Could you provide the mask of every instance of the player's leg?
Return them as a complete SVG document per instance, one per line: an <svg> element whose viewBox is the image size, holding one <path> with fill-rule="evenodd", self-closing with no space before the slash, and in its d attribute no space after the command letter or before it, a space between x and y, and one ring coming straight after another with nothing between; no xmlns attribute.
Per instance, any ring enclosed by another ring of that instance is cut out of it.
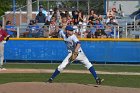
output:
<svg viewBox="0 0 140 93"><path fill-rule="evenodd" d="M4 44L0 43L0 68L2 69L4 57Z"/></svg>
<svg viewBox="0 0 140 93"><path fill-rule="evenodd" d="M99 78L94 68L91 63L91 61L90 63L88 59L83 52L79 53L79 54L77 58L77 60L78 60L85 65L85 66L91 73L96 81L97 84L101 84L102 80L102 79Z"/></svg>
<svg viewBox="0 0 140 93"><path fill-rule="evenodd" d="M52 75L48 81L49 82L51 83L56 76L60 74L60 72L64 70L64 68L71 62L68 61L72 53L69 53L65 59L63 61L58 67Z"/></svg>

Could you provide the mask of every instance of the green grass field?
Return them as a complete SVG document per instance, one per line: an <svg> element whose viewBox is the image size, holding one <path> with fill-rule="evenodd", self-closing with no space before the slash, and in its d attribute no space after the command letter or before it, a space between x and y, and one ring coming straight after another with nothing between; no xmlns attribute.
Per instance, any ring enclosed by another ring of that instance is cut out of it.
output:
<svg viewBox="0 0 140 93"><path fill-rule="evenodd" d="M95 64L95 66L93 63L95 69L99 71L103 71L116 72L140 72L140 65L115 65L101 64L97 64L99 65ZM25 64L13 63L15 64L4 64L4 67L7 68L25 68L40 69L56 69L59 64L60 63L56 64L46 64L32 63L25 63L27 64L23 63ZM81 64L72 64L67 68L65 69L80 70L86 70L86 68Z"/></svg>
<svg viewBox="0 0 140 93"><path fill-rule="evenodd" d="M52 74L46 73L29 73L25 74L21 73L16 74L12 73L1 73L0 76L0 82L1 84L11 82L43 82L47 80L51 75ZM100 75L100 77L105 79L105 82L104 80L103 85L114 86L125 87L129 87L140 88L140 76L124 75L108 75L102 74L104 75ZM72 83L89 84L95 84L95 80L93 78L91 74L67 74L61 73L63 74L58 75L54 81L55 82L63 82L68 83L66 82ZM101 65L95 65L95 69L98 71L102 71L117 72L140 72L140 66L124 65L103 65L99 64ZM7 68L25 68L42 69L56 69L59 64L5 64L4 67ZM84 69L86 70L84 66L80 64L76 65L77 64L73 64L67 68L66 69L84 70Z"/></svg>

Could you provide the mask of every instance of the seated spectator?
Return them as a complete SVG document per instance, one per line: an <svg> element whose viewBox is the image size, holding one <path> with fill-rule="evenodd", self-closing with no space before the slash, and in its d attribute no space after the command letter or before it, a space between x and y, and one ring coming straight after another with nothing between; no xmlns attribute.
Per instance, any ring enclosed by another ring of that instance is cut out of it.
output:
<svg viewBox="0 0 140 93"><path fill-rule="evenodd" d="M45 25L40 29L40 37L43 37L48 38L49 36L49 27Z"/></svg>
<svg viewBox="0 0 140 93"><path fill-rule="evenodd" d="M11 37L16 37L17 33L16 27L12 25L11 26L11 21L7 21L6 24L5 28L7 32L10 36Z"/></svg>
<svg viewBox="0 0 140 93"><path fill-rule="evenodd" d="M87 32L86 30L84 34L86 38L95 38L96 27L95 29L93 22L89 22L87 28Z"/></svg>
<svg viewBox="0 0 140 93"><path fill-rule="evenodd" d="M113 22L118 23L116 19L114 18L116 17L111 16L107 17L107 18L105 22L106 23L110 22L110 19L113 19Z"/></svg>
<svg viewBox="0 0 140 93"><path fill-rule="evenodd" d="M104 31L104 26L100 21L100 19L96 19L96 22L94 26L96 28L95 37L98 38L102 38L106 37L106 33Z"/></svg>
<svg viewBox="0 0 140 93"><path fill-rule="evenodd" d="M94 25L96 29L100 29L103 30L104 29L104 25L100 22L100 19L96 19L96 21L95 25Z"/></svg>
<svg viewBox="0 0 140 93"><path fill-rule="evenodd" d="M114 35L114 30L118 24L113 21L113 19L110 19L110 20L106 25L105 33L107 34L107 37L113 37Z"/></svg>
<svg viewBox="0 0 140 93"><path fill-rule="evenodd" d="M37 23L33 20L30 20L30 22L27 28L26 35L29 37L40 37L40 30L38 25L35 24Z"/></svg>
<svg viewBox="0 0 140 93"><path fill-rule="evenodd" d="M101 14L100 16L99 14L98 19L99 19L101 24L104 24L104 19Z"/></svg>

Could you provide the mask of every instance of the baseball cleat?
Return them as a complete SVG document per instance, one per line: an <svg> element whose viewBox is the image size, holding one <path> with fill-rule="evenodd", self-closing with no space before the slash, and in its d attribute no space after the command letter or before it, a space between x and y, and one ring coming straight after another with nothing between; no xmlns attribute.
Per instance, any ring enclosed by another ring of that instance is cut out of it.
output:
<svg viewBox="0 0 140 93"><path fill-rule="evenodd" d="M52 83L53 79L51 78L46 82L51 83Z"/></svg>
<svg viewBox="0 0 140 93"><path fill-rule="evenodd" d="M100 84L105 80L103 79L97 78L96 80L96 84L98 85L102 85Z"/></svg>

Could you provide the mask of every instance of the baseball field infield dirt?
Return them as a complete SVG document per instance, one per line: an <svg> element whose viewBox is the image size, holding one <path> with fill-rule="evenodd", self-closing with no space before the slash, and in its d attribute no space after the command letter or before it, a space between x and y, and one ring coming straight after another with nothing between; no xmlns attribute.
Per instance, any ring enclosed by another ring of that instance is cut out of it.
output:
<svg viewBox="0 0 140 93"><path fill-rule="evenodd" d="M0 84L0 93L140 93L140 89L138 88L127 88L119 87L105 86L99 85L101 86L96 86L91 84L89 85L78 84L72 83L52 83L36 82L14 82L12 83Z"/></svg>
<svg viewBox="0 0 140 93"><path fill-rule="evenodd" d="M86 85L82 84L70 83L53 83L37 82L14 82L12 83L0 84L0 93L140 93L140 88L134 88L120 87L108 86L104 86L102 85L98 86L91 84ZM31 73L52 73L54 70L34 69L4 69L0 71L0 73ZM85 71L65 70L64 73L82 73L80 72L86 73L90 73L86 71ZM116 73L102 72L98 72L101 74L116 74L131 75L132 73ZM139 75L139 73L133 73L135 75Z"/></svg>

